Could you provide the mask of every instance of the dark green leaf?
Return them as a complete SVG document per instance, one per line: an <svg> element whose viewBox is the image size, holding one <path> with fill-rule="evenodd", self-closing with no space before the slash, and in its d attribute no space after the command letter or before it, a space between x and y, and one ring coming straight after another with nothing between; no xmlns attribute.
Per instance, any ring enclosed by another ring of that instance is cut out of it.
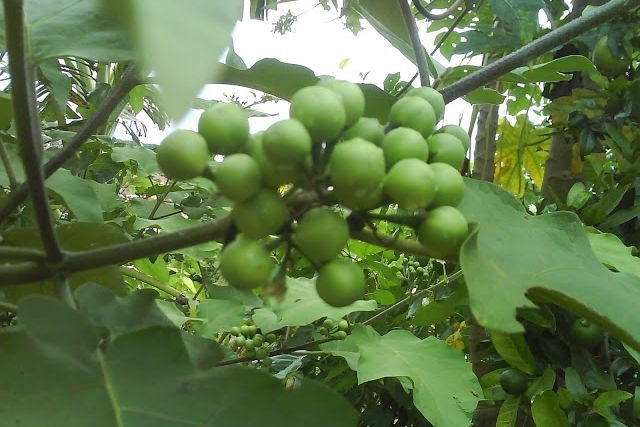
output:
<svg viewBox="0 0 640 427"><path fill-rule="evenodd" d="M531 406L531 412L537 427L539 426L569 427L567 416L560 406L558 396L552 391L548 390L536 396Z"/></svg>
<svg viewBox="0 0 640 427"><path fill-rule="evenodd" d="M496 423L496 427L515 427L517 419L518 414L518 410L521 400L521 396L510 396L501 404Z"/></svg>
<svg viewBox="0 0 640 427"><path fill-rule="evenodd" d="M506 334L496 331L491 331L491 340L496 350L504 360L512 366L517 368L526 373L532 374L535 368L535 361L526 341L523 334Z"/></svg>

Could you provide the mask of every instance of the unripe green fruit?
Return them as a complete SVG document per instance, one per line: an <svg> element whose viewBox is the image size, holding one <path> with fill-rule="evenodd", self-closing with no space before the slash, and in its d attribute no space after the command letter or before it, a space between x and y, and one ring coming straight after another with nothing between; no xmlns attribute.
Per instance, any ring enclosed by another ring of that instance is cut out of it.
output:
<svg viewBox="0 0 640 427"><path fill-rule="evenodd" d="M335 325L333 321L334 320L329 319L325 319L323 322L322 326L328 330L334 329Z"/></svg>
<svg viewBox="0 0 640 427"><path fill-rule="evenodd" d="M266 341L270 343L272 343L276 341L277 337L275 334L271 333L270 333L266 335Z"/></svg>
<svg viewBox="0 0 640 427"><path fill-rule="evenodd" d="M349 326L349 324L347 320L342 319L338 324L338 329L341 331L347 331Z"/></svg>
<svg viewBox="0 0 640 427"><path fill-rule="evenodd" d="M361 138L380 146L385 135L384 126L380 124L378 120L374 118L362 117L352 126L345 131L342 136L344 140L347 140L355 138Z"/></svg>
<svg viewBox="0 0 640 427"><path fill-rule="evenodd" d="M229 104L221 103L213 106L202 113L198 123L198 130L207 142L210 152L216 154L230 154L239 151L248 140L249 132L249 127L248 118L246 112L236 104Z"/></svg>
<svg viewBox="0 0 640 427"><path fill-rule="evenodd" d="M592 58L595 66L603 75L610 77L616 77L624 73L630 64L631 60L628 54L623 58L621 58L614 56L608 45L608 37L605 36L598 41L595 45ZM629 50L625 45L625 52Z"/></svg>
<svg viewBox="0 0 640 427"><path fill-rule="evenodd" d="M436 193L432 203L433 207L449 205L447 206L457 206L463 199L465 190L464 181L460 172L450 165L445 163L431 163L430 165L435 177Z"/></svg>
<svg viewBox="0 0 640 427"><path fill-rule="evenodd" d="M272 360L270 358L266 357L261 360L263 366L267 368L271 366L272 362Z"/></svg>
<svg viewBox="0 0 640 427"><path fill-rule="evenodd" d="M389 116L389 124L411 128L419 132L426 138L433 133L436 122L436 114L430 103L422 98L415 96L406 96L395 102L391 108Z"/></svg>
<svg viewBox="0 0 640 427"><path fill-rule="evenodd" d="M318 81L317 85L329 89L338 95L341 99L345 110L346 118L346 126L350 126L357 122L364 113L365 105L365 98L363 93L359 86L353 83L344 80L328 79Z"/></svg>
<svg viewBox="0 0 640 427"><path fill-rule="evenodd" d="M353 209L366 208L365 204L375 203L376 199L381 196L381 184L385 175L385 164L383 151L372 143L362 139L357 138L342 142L336 145L330 159L329 166L330 175L334 188L334 193L337 199L344 205Z"/></svg>
<svg viewBox="0 0 640 427"><path fill-rule="evenodd" d="M527 389L527 378L525 374L521 371L515 368L511 368L502 372L500 376L500 384L504 391L512 395L520 395L524 393Z"/></svg>
<svg viewBox="0 0 640 427"><path fill-rule="evenodd" d="M241 347L244 346L245 342L246 342L246 338L243 336L239 336L235 338L235 344L237 347Z"/></svg>
<svg viewBox="0 0 640 427"><path fill-rule="evenodd" d="M200 176L205 169L207 165L209 154L206 142L202 136L195 132L187 130L177 130L166 136L156 150L156 158L160 168L167 178L174 180L187 180Z"/></svg>
<svg viewBox="0 0 640 427"><path fill-rule="evenodd" d="M428 212L418 230L418 239L431 256L441 259L455 255L468 233L468 224L463 214L455 208L450 206L440 206Z"/></svg>
<svg viewBox="0 0 640 427"><path fill-rule="evenodd" d="M303 165L276 165L268 159L264 150L262 138L262 134L256 134L251 139L248 145L248 152L257 162L261 171L263 185L275 189L285 184L290 184L296 182L302 174Z"/></svg>
<svg viewBox="0 0 640 427"><path fill-rule="evenodd" d="M267 358L268 357L268 353L266 349L262 348L257 348L255 352L255 355L256 359L262 360Z"/></svg>
<svg viewBox="0 0 640 427"><path fill-rule="evenodd" d="M427 161L429 154L429 148L427 143L423 136L417 131L413 129L404 127L400 127L390 131L384 138L382 142L382 148L384 152L386 167L390 168L399 161L404 159L413 158L418 159L424 162Z"/></svg>
<svg viewBox="0 0 640 427"><path fill-rule="evenodd" d="M262 335L261 334L257 334L252 337L252 338L256 347L257 347L261 346L264 342L264 339Z"/></svg>
<svg viewBox="0 0 640 427"><path fill-rule="evenodd" d="M573 339L578 345L589 348L594 348L601 344L604 338L604 332L597 326L583 318L580 318L575 321L572 327L571 334Z"/></svg>
<svg viewBox="0 0 640 427"><path fill-rule="evenodd" d="M270 161L275 165L279 165L291 167L303 161L306 156L311 152L311 137L302 123L294 119L279 121L270 126L264 133L262 137L264 151Z"/></svg>
<svg viewBox="0 0 640 427"><path fill-rule="evenodd" d="M343 340L347 338L347 332L341 330L334 333L334 337L338 339L339 340Z"/></svg>
<svg viewBox="0 0 640 427"><path fill-rule="evenodd" d="M235 326L231 328L230 333L234 336L239 336L241 332L240 333L240 328L236 326Z"/></svg>
<svg viewBox="0 0 640 427"><path fill-rule="evenodd" d="M419 87L417 88L413 88L407 92L407 96L415 96L420 97L424 99L430 103L436 115L437 121L442 120L444 116L445 106L445 102L442 94L438 91L430 87Z"/></svg>
<svg viewBox="0 0 640 427"><path fill-rule="evenodd" d="M337 256L348 241L349 235L349 230L346 221L340 215L327 208L322 207L318 208L314 208L305 213L298 223L294 238L295 242L304 255L308 257L315 262L321 262L330 260Z"/></svg>
<svg viewBox="0 0 640 427"><path fill-rule="evenodd" d="M464 162L465 156L465 151L462 142L456 137L447 133L438 133L428 138L427 143L429 147L430 155L429 160L433 163L446 163L459 170L460 170Z"/></svg>
<svg viewBox="0 0 640 427"><path fill-rule="evenodd" d="M250 330L249 325L242 325L240 328L241 334L246 337L250 336Z"/></svg>
<svg viewBox="0 0 640 427"><path fill-rule="evenodd" d="M262 286L268 282L275 267L275 263L266 249L256 241L240 235L231 243L224 248L220 256L220 270L222 275L227 281L229 285L242 290L251 289ZM239 329L244 334L244 326Z"/></svg>
<svg viewBox="0 0 640 427"><path fill-rule="evenodd" d="M245 343L244 344L244 348L248 350L254 349L255 348L255 344L253 340L251 339L246 339Z"/></svg>
<svg viewBox="0 0 640 427"><path fill-rule="evenodd" d="M438 130L437 133L446 133L454 136L458 138L462 143L466 153L468 151L471 145L471 140L469 135L466 130L459 126L455 125L445 125Z"/></svg>
<svg viewBox="0 0 640 427"><path fill-rule="evenodd" d="M256 239L262 238L275 233L285 224L289 217L289 213L284 202L278 194L270 190L263 189L257 195L252 198L242 202L236 203L231 213L231 216L239 230L247 236Z"/></svg>
<svg viewBox="0 0 640 427"><path fill-rule="evenodd" d="M255 325L248 325L248 336L253 337L256 335L257 331L257 326Z"/></svg>
<svg viewBox="0 0 640 427"><path fill-rule="evenodd" d="M421 208L426 208L433 200L436 194L436 187L434 174L430 166L424 162L414 158L400 160L394 165L388 173L384 181L384 190L399 207L411 212Z"/></svg>
<svg viewBox="0 0 640 427"><path fill-rule="evenodd" d="M364 294L365 290L365 280L363 271L356 263L340 258L326 264L320 270L316 282L316 287L318 294L326 303L335 307L341 307L349 305L361 298Z"/></svg>
<svg viewBox="0 0 640 427"><path fill-rule="evenodd" d="M227 156L224 160L217 168L215 176L216 183L221 193L228 198L235 201L243 201L249 199L257 194L261 189L262 178L260 169L256 161L249 155L242 153L237 153Z"/></svg>
<svg viewBox="0 0 640 427"><path fill-rule="evenodd" d="M328 329L325 327L319 327L317 331L318 331L319 334L324 335L328 335Z"/></svg>
<svg viewBox="0 0 640 427"><path fill-rule="evenodd" d="M346 113L341 98L331 90L320 86L312 86L301 89L294 94L291 99L290 112L290 117L298 120L306 127L314 143L327 142L332 141L343 131L346 121Z"/></svg>

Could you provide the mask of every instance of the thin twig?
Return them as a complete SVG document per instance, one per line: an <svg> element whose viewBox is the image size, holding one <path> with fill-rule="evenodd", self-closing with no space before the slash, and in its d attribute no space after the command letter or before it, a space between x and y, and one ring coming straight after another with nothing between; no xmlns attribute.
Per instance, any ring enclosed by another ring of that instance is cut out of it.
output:
<svg viewBox="0 0 640 427"><path fill-rule="evenodd" d="M516 68L524 65L528 62L551 50L568 42L577 36L617 16L631 6L640 4L640 0L610 0L593 12L570 22L552 31L523 47L507 55L487 66L447 87L441 92L447 104L448 103L494 80L508 72Z"/></svg>
<svg viewBox="0 0 640 427"><path fill-rule="evenodd" d="M161 196L157 198L156 202L148 218L150 219L154 219L154 216L157 211L168 195L174 187L176 183L174 181L167 187L165 191Z"/></svg>
<svg viewBox="0 0 640 427"><path fill-rule="evenodd" d="M438 42L435 46L430 55L434 55L443 44L454 31L457 27L457 26L466 15L473 8L467 7L462 12L454 21L445 34Z"/></svg>
<svg viewBox="0 0 640 427"><path fill-rule="evenodd" d="M124 275L136 279L160 290L174 297L175 298L183 294L176 289L149 276L130 267L120 266L120 272Z"/></svg>
<svg viewBox="0 0 640 427"><path fill-rule="evenodd" d="M377 319L398 308L402 306L410 303L415 300L432 291L438 287L451 282L462 276L462 270L459 270L441 281L429 287L422 290L418 291L411 295L386 308L363 322L363 324L369 324Z"/></svg>
<svg viewBox="0 0 640 427"><path fill-rule="evenodd" d="M139 84L140 81L137 75L137 68L133 65L129 65L119 81L115 84L109 94L96 110L90 118L86 120L83 126L63 148L44 165L44 172L47 179L68 160L73 157L76 152L96 131L109 117L114 110L133 87ZM6 219L27 197L29 193L29 187L25 184L21 184L0 207L0 222ZM16 0L12 0L4 3L10 3Z"/></svg>
<svg viewBox="0 0 640 427"><path fill-rule="evenodd" d="M421 86L430 86L430 80L426 52L420 39L419 32L416 21L406 0L398 0L402 13L410 38L416 60L416 65L417 65L421 83Z"/></svg>
<svg viewBox="0 0 640 427"><path fill-rule="evenodd" d="M413 0L413 4L421 15L428 19L433 20L439 20L447 18L450 15L457 9L461 6L464 0L456 0L453 5L452 5L447 9L443 12L438 14L435 14L429 11L421 4L420 0Z"/></svg>
<svg viewBox="0 0 640 427"><path fill-rule="evenodd" d="M23 0L4 0L4 4L7 47L9 54L9 68L11 76L12 98L17 136L20 146L21 156L27 178L27 185L30 191L35 210L35 216L48 260L54 264L63 261L64 255L55 232L49 205L48 193L44 184L45 176L41 164L43 147L38 105L35 93L34 67L27 53L28 49L25 37Z"/></svg>

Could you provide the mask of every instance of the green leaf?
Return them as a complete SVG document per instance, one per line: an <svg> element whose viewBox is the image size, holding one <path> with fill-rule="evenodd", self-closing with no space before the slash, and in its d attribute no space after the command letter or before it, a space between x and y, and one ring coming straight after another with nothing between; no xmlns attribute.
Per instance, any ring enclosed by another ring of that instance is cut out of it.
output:
<svg viewBox="0 0 640 427"><path fill-rule="evenodd" d="M158 294L155 290L147 289L141 289L123 297L117 297L107 289L94 283L88 283L76 289L75 294L79 309L93 325L108 329L113 337L153 326L169 326L173 324L155 304Z"/></svg>
<svg viewBox="0 0 640 427"><path fill-rule="evenodd" d="M450 296L444 299L431 301L426 306L421 306L417 309L411 322L413 325L432 325L445 319L453 313L458 306L468 304L468 293L465 286L458 286Z"/></svg>
<svg viewBox="0 0 640 427"><path fill-rule="evenodd" d="M251 68L244 70L221 64L218 78L213 81L217 83L238 85L262 91L284 99L289 100L296 91L307 86L315 85L319 79L312 70L303 66L286 63L270 58L257 61ZM366 98L364 116L378 118L383 124L387 121L389 111L396 98L376 86L369 84L359 84Z"/></svg>
<svg viewBox="0 0 640 427"><path fill-rule="evenodd" d="M490 0L489 4L496 15L503 22L511 29L513 33L519 36L522 44L532 40L537 29L538 17L538 12L545 6L542 0L518 0L517 2L513 0Z"/></svg>
<svg viewBox="0 0 640 427"><path fill-rule="evenodd" d="M0 390L0 413L7 414L3 422L11 425L84 427L90 425L97 427L158 425L169 426L202 426L211 424L237 427L250 425L271 427L287 425L330 426L346 427L356 425L356 414L346 401L336 393L314 382L302 380L298 388L285 390L280 381L255 369L228 367L211 369L220 356L215 342L183 333L178 328L156 326L121 335L110 342L101 345L97 331L81 314L48 297L31 297L19 305L21 327L11 329L0 335L0 375L6 382ZM247 412L246 397L251 394L251 410Z"/></svg>
<svg viewBox="0 0 640 427"><path fill-rule="evenodd" d="M110 245L125 243L129 241L120 229L112 225L100 223L77 223L60 225L55 229L62 248L68 251L84 251ZM108 288L117 295L122 296L127 293L127 289L123 281L122 276L117 266L107 266L98 268L86 270L69 274L68 277L72 290L88 282L93 282ZM3 287L7 301L14 302L28 295L36 293L50 295L54 295L53 283L49 281L42 281L26 284L16 285ZM35 228L14 228L3 233L4 242L8 245L22 246L43 249L39 231Z"/></svg>
<svg viewBox="0 0 640 427"><path fill-rule="evenodd" d="M9 129L11 122L13 118L13 114L11 96L6 93L0 93L0 130L5 130Z"/></svg>
<svg viewBox="0 0 640 427"><path fill-rule="evenodd" d="M587 388L609 390L615 390L616 386L615 382L611 375L607 374L601 369L591 353L587 350L581 347L571 347L571 362L572 366L579 374L582 381Z"/></svg>
<svg viewBox="0 0 640 427"><path fill-rule="evenodd" d="M496 350L505 361L511 365L529 374L533 374L535 367L535 360L528 346L523 334L506 334L496 331L491 331L491 336L492 342Z"/></svg>
<svg viewBox="0 0 640 427"><path fill-rule="evenodd" d="M633 406L633 415L635 419L639 419L640 417L640 386L636 386L635 388Z"/></svg>
<svg viewBox="0 0 640 427"><path fill-rule="evenodd" d="M69 99L69 95L72 85L72 79L61 71L60 65L57 60L53 59L51 60L43 61L39 67L45 79L45 84L46 86L53 96L54 101L62 113L66 112L67 103Z"/></svg>
<svg viewBox="0 0 640 427"><path fill-rule="evenodd" d="M183 312L178 309L175 302L160 299L156 299L155 302L159 310L170 320L173 325L180 328L186 323L192 319L186 316Z"/></svg>
<svg viewBox="0 0 640 427"><path fill-rule="evenodd" d="M233 326L237 326L241 325L244 319L244 306L239 302L227 300L204 299L198 306L198 316L204 320L204 324L195 326L197 332L205 338L215 338L218 333L230 330Z"/></svg>
<svg viewBox="0 0 640 427"><path fill-rule="evenodd" d="M494 89L486 88L478 88L468 93L464 98L466 101L472 104L493 104L498 105L503 103L506 97L502 95Z"/></svg>
<svg viewBox="0 0 640 427"><path fill-rule="evenodd" d="M633 248L625 246L624 244L616 235L608 233L600 233L593 229L588 231L587 236L591 246L596 255L601 262L608 267L617 271L628 273L640 276L640 259L632 254Z"/></svg>
<svg viewBox="0 0 640 427"><path fill-rule="evenodd" d="M520 307L535 307L534 303L525 296L529 293L537 298L543 298L589 319L634 348L640 349L640 325L633 316L640 311L640 301L637 297L640 289L640 278L626 273L615 273L606 269L593 253L580 221L574 213L558 212L535 216L529 215L518 201L504 190L490 183L466 179L465 197L459 207L468 220L478 224L478 229L472 233L462 246L460 258L469 292L470 306L479 323L489 329L507 333L519 333L524 329L516 319L516 309Z"/></svg>
<svg viewBox="0 0 640 427"><path fill-rule="evenodd" d="M479 400L482 390L463 353L432 337L421 340L406 330L394 330L381 337L371 326L356 325L351 334L345 341L325 344L322 348L338 356L345 357L351 368L357 371L359 384L387 377L406 378L410 379L413 386L413 400L417 409L435 426L470 425L471 415Z"/></svg>
<svg viewBox="0 0 640 427"><path fill-rule="evenodd" d="M78 221L87 222L102 222L103 218L103 211L98 197L91 184L86 180L71 174L67 169L59 169L51 176L46 180L46 186L60 197L61 201L68 207Z"/></svg>
<svg viewBox="0 0 640 427"><path fill-rule="evenodd" d="M118 147L114 147L111 154L111 159L116 162L123 163L132 160L136 162L138 167L137 171L138 175L145 176L151 175L160 172L160 169L157 163L155 152L147 148L130 144L129 146Z"/></svg>
<svg viewBox="0 0 640 427"><path fill-rule="evenodd" d="M573 396L577 398L587 393L587 390L581 380L579 373L572 367L566 367L565 370L565 385L567 389Z"/></svg>
<svg viewBox="0 0 640 427"><path fill-rule="evenodd" d="M576 182L571 188L568 193L567 198L567 205L572 208L578 210L584 206L591 196L591 193L587 189L583 182Z"/></svg>
<svg viewBox="0 0 640 427"><path fill-rule="evenodd" d="M131 34L139 56L154 73L161 90L161 98L170 117L179 118L190 108L192 101L204 86L216 74L220 57L231 42L230 35L236 21L241 18L242 2L222 0L191 0L188 7L171 0L157 0L150 2L145 0L121 0L114 2L104 2L110 7L118 9L124 7L124 1L131 15L125 18L126 27Z"/></svg>
<svg viewBox="0 0 640 427"><path fill-rule="evenodd" d="M593 403L593 407L596 411L607 419L611 421L615 419L612 413L610 408L619 404L629 399L634 396L632 394L622 390L612 390L610 391L606 391L602 393L597 397Z"/></svg>
<svg viewBox="0 0 640 427"><path fill-rule="evenodd" d="M510 396L501 404L496 423L496 427L515 427L517 422L518 410L521 400L521 396Z"/></svg>
<svg viewBox="0 0 640 427"><path fill-rule="evenodd" d="M569 55L541 64L536 65L529 67L520 67L511 72L520 74L532 83L543 82L567 81L573 79L570 73L577 72L584 72L590 74L595 74L599 73L594 65L587 57L580 55Z"/></svg>
<svg viewBox="0 0 640 427"><path fill-rule="evenodd" d="M531 406L531 412L536 426L541 427L551 426L558 427L569 427L567 416L560 406L557 394L550 390L548 390L535 397Z"/></svg>
<svg viewBox="0 0 640 427"><path fill-rule="evenodd" d="M315 280L303 278L287 278L287 291L282 301L269 307L255 310L254 317L255 324L264 332L269 332L285 326L303 326L323 317L338 319L353 312L375 310L377 306L376 302L372 300L365 301L361 300L345 307L338 308L329 305L318 296L315 286Z"/></svg>
<svg viewBox="0 0 640 427"><path fill-rule="evenodd" d="M547 366L541 376L530 382L526 394L529 399L533 398L537 395L545 391L553 389L556 381L556 374L554 370L551 366Z"/></svg>
<svg viewBox="0 0 640 427"><path fill-rule="evenodd" d="M35 63L46 59L73 56L107 62L127 61L133 59L133 54L129 40L120 30L111 17L103 11L100 5L100 0L61 0L57 1L43 0L27 0L25 6L25 13L28 25L30 40L30 54ZM6 51L4 23L4 13L0 9L0 50Z"/></svg>
<svg viewBox="0 0 640 427"><path fill-rule="evenodd" d="M485 400L503 400L507 399L509 395L505 392L500 383L500 375L509 368L500 368L485 374L481 377L479 381L483 389L484 395Z"/></svg>

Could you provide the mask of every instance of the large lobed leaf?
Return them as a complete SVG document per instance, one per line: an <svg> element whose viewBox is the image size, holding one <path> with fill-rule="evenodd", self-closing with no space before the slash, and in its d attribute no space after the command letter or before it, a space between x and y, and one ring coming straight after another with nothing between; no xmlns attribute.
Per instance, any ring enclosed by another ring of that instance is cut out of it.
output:
<svg viewBox="0 0 640 427"><path fill-rule="evenodd" d="M406 330L394 330L381 337L371 326L356 325L351 335L344 341L327 343L322 346L323 350L344 358L352 369L356 371L360 384L386 377L405 377L410 379L413 386L413 398L416 408L435 426L457 427L471 425L471 416L482 394L482 389L463 353L432 337L421 340Z"/></svg>
<svg viewBox="0 0 640 427"><path fill-rule="evenodd" d="M522 333L523 327L516 319L516 308L521 307L536 307L530 297L548 300L589 319L635 349L640 349L640 324L637 320L637 314L640 310L640 277L626 273L608 271L594 254L578 217L571 212L557 212L536 216L529 215L515 198L498 186L485 182L466 179L466 196L459 207L469 220L478 224L461 249L460 259L468 287L471 308L479 323L488 328L506 333Z"/></svg>
<svg viewBox="0 0 640 427"><path fill-rule="evenodd" d="M252 369L231 367L211 368L222 356L214 342L189 335L172 326L150 325L120 334L106 346L100 342L97 329L80 313L49 297L37 296L22 301L19 307L19 326L0 335L0 376L4 384L0 391L0 413L4 414L3 423L7 425L84 427L139 426L280 426L284 425L331 426L355 426L356 414L344 400L321 385L303 380L299 388L286 391L277 379ZM148 298L142 296L115 310L116 300L107 301L111 308L103 311L98 323L109 327L123 323L113 317L120 315L126 317ZM95 301L89 288L84 290L83 301Z"/></svg>

